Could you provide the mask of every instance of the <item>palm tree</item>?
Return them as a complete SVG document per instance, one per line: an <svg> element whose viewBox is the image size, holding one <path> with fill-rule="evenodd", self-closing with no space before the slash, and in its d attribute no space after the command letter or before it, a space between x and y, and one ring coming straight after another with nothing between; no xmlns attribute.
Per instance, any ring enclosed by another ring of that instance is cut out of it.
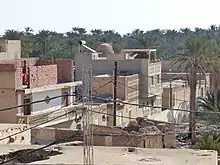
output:
<svg viewBox="0 0 220 165"><path fill-rule="evenodd" d="M199 97L197 103L198 111L201 112L197 114L197 119L207 122L211 124L216 124L220 123L220 114L217 114L220 113L220 90L216 90L218 91L215 93L213 93L207 92L205 97ZM200 113L202 112L217 112L219 113L214 114L210 113ZM216 101L217 99L217 103Z"/></svg>
<svg viewBox="0 0 220 165"><path fill-rule="evenodd" d="M155 46L156 36L151 34L154 34L149 31L145 32L143 30L137 29L135 30L130 34L129 33L130 37L129 35L130 38L135 40L138 41L142 48L154 48Z"/></svg>
<svg viewBox="0 0 220 165"><path fill-rule="evenodd" d="M34 31L33 29L29 27L25 27L25 31L24 34L27 35L32 35Z"/></svg>
<svg viewBox="0 0 220 165"><path fill-rule="evenodd" d="M209 134L211 133L207 134L204 134L199 137L198 136L198 141L196 146L198 149L205 150L215 150L219 153L217 154L220 155L220 134L218 133Z"/></svg>
<svg viewBox="0 0 220 165"><path fill-rule="evenodd" d="M211 55L212 57L212 61L210 61L210 66L209 64L210 68L211 78L210 86L211 92L216 93L214 92L218 90L219 88L220 90L220 84L219 86L218 80L220 73L220 42L212 41L210 41L210 46L212 49Z"/></svg>
<svg viewBox="0 0 220 165"><path fill-rule="evenodd" d="M181 28L180 31L180 33L184 35L186 37L188 37L192 35L192 32L190 28Z"/></svg>
<svg viewBox="0 0 220 165"><path fill-rule="evenodd" d="M6 30L3 36L4 39L11 40L20 40L20 39L23 34L23 32L19 32L21 31L10 29L12 30Z"/></svg>
<svg viewBox="0 0 220 165"><path fill-rule="evenodd" d="M47 30L42 30L37 33L39 34L36 34L36 41L37 47L38 45L40 49L41 55L45 56L47 54L48 50L49 39L51 35L51 32Z"/></svg>
<svg viewBox="0 0 220 165"><path fill-rule="evenodd" d="M74 28L73 26L72 31L78 38L79 36L79 39L83 39L83 36L84 38L87 32L85 28L75 27Z"/></svg>
<svg viewBox="0 0 220 165"><path fill-rule="evenodd" d="M173 65L178 64L186 71L189 72L189 83L188 81L190 88L190 125L189 129L190 133L189 135L192 139L192 143L195 144L195 135L194 130L195 132L196 104L196 90L198 78L197 77L197 73L202 72L200 71L204 72L207 68L207 61L209 61L209 57L207 55L208 51L207 44L207 40L204 39L206 38L195 37L191 37L187 39L186 39L184 43L182 48L180 48L179 56L172 61Z"/></svg>
<svg viewBox="0 0 220 165"><path fill-rule="evenodd" d="M93 36L99 36L103 35L103 31L100 29L92 29L91 32Z"/></svg>
<svg viewBox="0 0 220 165"><path fill-rule="evenodd" d="M70 57L73 57L73 53L74 45L76 45L78 39L79 39L77 34L71 31L72 32L68 32L66 33L67 41L66 43L70 51Z"/></svg>

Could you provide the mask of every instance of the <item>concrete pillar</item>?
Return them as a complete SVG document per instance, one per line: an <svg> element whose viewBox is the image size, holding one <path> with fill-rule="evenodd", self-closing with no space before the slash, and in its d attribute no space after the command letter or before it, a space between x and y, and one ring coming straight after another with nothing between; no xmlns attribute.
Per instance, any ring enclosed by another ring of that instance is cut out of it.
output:
<svg viewBox="0 0 220 165"><path fill-rule="evenodd" d="M73 104L75 100L75 96L70 96L69 99L70 104L71 102L70 106L71 105ZM73 92L75 92L75 87L71 87L70 90L70 94L73 95Z"/></svg>
<svg viewBox="0 0 220 165"><path fill-rule="evenodd" d="M113 127L113 105L111 104L107 104L107 126L111 127L112 125Z"/></svg>
<svg viewBox="0 0 220 165"><path fill-rule="evenodd" d="M18 106L23 104L23 100L22 93L18 92L17 95L17 104ZM22 107L18 107L17 115L18 113L18 115L22 115Z"/></svg>

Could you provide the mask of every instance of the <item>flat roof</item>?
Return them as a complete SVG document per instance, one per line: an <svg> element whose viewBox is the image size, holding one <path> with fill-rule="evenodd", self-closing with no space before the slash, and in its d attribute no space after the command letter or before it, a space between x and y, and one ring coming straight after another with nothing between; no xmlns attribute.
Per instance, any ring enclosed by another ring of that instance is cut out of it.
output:
<svg viewBox="0 0 220 165"><path fill-rule="evenodd" d="M132 76L136 76L139 74L137 73L133 73L125 72L121 72L120 74L119 72L117 76L120 77L125 77ZM95 77L111 77L114 75L110 74L103 74L94 76Z"/></svg>
<svg viewBox="0 0 220 165"><path fill-rule="evenodd" d="M43 86L30 89L23 89L25 92L25 94L29 94L39 92L50 90L54 90L59 89L71 87L81 85L82 83L82 81L74 81L76 82L71 82L65 83L55 84Z"/></svg>
<svg viewBox="0 0 220 165"><path fill-rule="evenodd" d="M126 52L145 52L152 51L156 51L156 49L124 49L121 51Z"/></svg>
<svg viewBox="0 0 220 165"><path fill-rule="evenodd" d="M175 75L176 74L180 76L183 75L190 74L186 72L180 72L182 73L178 72L174 72L170 71L172 72L162 72L162 74L167 75L165 74L170 75ZM206 76L210 75L210 73L205 73ZM196 74L201 74L199 73L198 73Z"/></svg>
<svg viewBox="0 0 220 165"><path fill-rule="evenodd" d="M117 165L115 164L125 165L177 165L175 164L182 165L217 165L217 152L215 151L196 150L188 149L156 149L138 148L133 152L128 152L126 147L112 147L94 146L94 165ZM61 147L60 151L64 153L63 154L52 156L49 159L41 161L33 162L30 164L74 164L76 165L83 164L83 146L64 146L64 143L59 145L55 145ZM21 145L13 145L0 145L0 153L3 154L21 149L32 148L36 149L41 146ZM56 146L52 146L47 149L52 149Z"/></svg>

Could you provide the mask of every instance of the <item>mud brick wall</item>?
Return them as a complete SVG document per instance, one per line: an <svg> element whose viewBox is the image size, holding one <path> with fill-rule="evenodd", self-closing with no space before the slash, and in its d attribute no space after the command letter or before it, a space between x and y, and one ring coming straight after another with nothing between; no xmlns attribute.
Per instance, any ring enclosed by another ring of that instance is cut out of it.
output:
<svg viewBox="0 0 220 165"><path fill-rule="evenodd" d="M122 146L137 147L143 147L143 139L141 137L129 136L113 136L112 139L112 146Z"/></svg>
<svg viewBox="0 0 220 165"><path fill-rule="evenodd" d="M169 135L165 135L164 138L165 148L173 148L176 144L176 138L175 134L167 134Z"/></svg>
<svg viewBox="0 0 220 165"><path fill-rule="evenodd" d="M41 86L48 85L57 84L57 66L55 65L46 65L42 66L34 66L30 67L30 88L40 87Z"/></svg>
<svg viewBox="0 0 220 165"><path fill-rule="evenodd" d="M58 83L62 83L71 82L73 81L74 74L73 76L73 60L38 60L36 64L36 66L45 65L57 65L57 69Z"/></svg>
<svg viewBox="0 0 220 165"><path fill-rule="evenodd" d="M162 139L162 135L156 135L140 137L141 136L127 136L129 135L116 136L94 135L93 140L94 138L94 145L97 146L120 146L135 147L156 148L163 148ZM71 137L69 136L76 135L69 141L82 141L83 139L83 135L82 131L78 131L74 130L59 128L60 129L50 128L36 128L31 130L31 132L32 142L39 141L47 141L60 140L66 137ZM175 135L168 135L164 137L166 149L172 147L175 143L176 142ZM98 132L95 131L96 135Z"/></svg>

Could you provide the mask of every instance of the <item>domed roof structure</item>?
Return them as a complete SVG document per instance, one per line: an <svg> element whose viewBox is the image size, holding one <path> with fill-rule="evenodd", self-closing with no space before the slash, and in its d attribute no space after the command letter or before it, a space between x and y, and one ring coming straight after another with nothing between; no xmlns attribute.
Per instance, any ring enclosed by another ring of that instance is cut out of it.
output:
<svg viewBox="0 0 220 165"><path fill-rule="evenodd" d="M102 52L104 54L114 54L114 52L112 47L113 46L107 43L103 43L99 45L98 46L96 50L98 52Z"/></svg>

